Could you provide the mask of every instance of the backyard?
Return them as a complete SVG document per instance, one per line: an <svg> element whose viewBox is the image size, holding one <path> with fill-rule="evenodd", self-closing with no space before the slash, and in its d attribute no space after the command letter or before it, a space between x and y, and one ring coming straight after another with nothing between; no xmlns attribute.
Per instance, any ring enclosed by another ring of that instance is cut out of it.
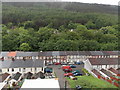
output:
<svg viewBox="0 0 120 90"><path fill-rule="evenodd" d="M71 88L75 88L77 84L78 85L79 85L83 88L94 88L92 89L97 88L117 88L117 87L107 82L96 78L90 75L91 76L87 76L86 75L82 76L77 76L77 80L72 80L67 77L67 80Z"/></svg>

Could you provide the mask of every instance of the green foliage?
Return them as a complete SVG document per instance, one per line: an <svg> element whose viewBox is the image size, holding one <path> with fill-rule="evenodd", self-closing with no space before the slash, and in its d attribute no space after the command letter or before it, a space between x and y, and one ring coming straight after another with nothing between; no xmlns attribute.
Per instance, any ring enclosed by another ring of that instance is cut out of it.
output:
<svg viewBox="0 0 120 90"><path fill-rule="evenodd" d="M92 76L88 76L84 75L86 76L77 76L78 79L76 80L72 80L68 78L67 79L69 83L71 88L75 88L76 85L80 85L81 86L83 90L85 89L86 90L86 88L90 88L92 90L99 90L100 87L100 90L104 90L105 87L105 90L108 88L110 88L108 90L111 88L112 89L116 89L118 88L113 85L105 81L99 79Z"/></svg>
<svg viewBox="0 0 120 90"><path fill-rule="evenodd" d="M31 48L28 43L23 43L21 44L19 49L22 51L29 51Z"/></svg>
<svg viewBox="0 0 120 90"><path fill-rule="evenodd" d="M104 13L100 13L102 10L99 9L97 5L95 5L89 6L91 11L91 8L96 7L97 10L96 10L92 12L88 12L89 8L82 10L81 11L81 7L86 8L84 4L76 3L55 3L57 4L51 3L3 3L3 14L2 35L2 49L5 51L17 50L30 51L28 50L35 51L50 51L57 50L61 51L68 50L66 51L77 50L82 50L80 51L87 50L85 51L92 50L117 50L118 48L118 37L119 37L118 33L117 16L114 12L112 14L110 13L105 13L109 11L106 10ZM80 7L80 8L73 7L70 6L71 4ZM112 8L111 7L110 11L114 9ZM99 10L99 13L96 11ZM105 8L109 6L104 7ZM78 5L83 5L81 6Z"/></svg>

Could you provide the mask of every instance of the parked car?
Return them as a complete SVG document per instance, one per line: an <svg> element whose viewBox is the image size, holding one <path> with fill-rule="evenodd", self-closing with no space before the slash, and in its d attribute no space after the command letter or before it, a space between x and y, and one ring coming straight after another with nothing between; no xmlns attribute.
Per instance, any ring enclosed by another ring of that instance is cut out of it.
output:
<svg viewBox="0 0 120 90"><path fill-rule="evenodd" d="M71 65L75 63L74 62L70 62L67 64Z"/></svg>
<svg viewBox="0 0 120 90"><path fill-rule="evenodd" d="M52 73L52 69L50 68L45 68L45 72L50 73Z"/></svg>
<svg viewBox="0 0 120 90"><path fill-rule="evenodd" d="M71 68L76 68L76 66L74 65L70 65Z"/></svg>
<svg viewBox="0 0 120 90"><path fill-rule="evenodd" d="M70 69L63 69L64 72L71 72L72 71L71 67Z"/></svg>
<svg viewBox="0 0 120 90"><path fill-rule="evenodd" d="M78 70L76 70L72 72L73 74L78 73L80 73L80 71Z"/></svg>
<svg viewBox="0 0 120 90"><path fill-rule="evenodd" d="M69 76L69 78L73 80L77 80L77 78L72 76Z"/></svg>
<svg viewBox="0 0 120 90"><path fill-rule="evenodd" d="M83 64L83 62L81 61L79 62L74 63L78 65Z"/></svg>
<svg viewBox="0 0 120 90"><path fill-rule="evenodd" d="M62 64L57 62L55 63L53 64L55 65L60 65Z"/></svg>
<svg viewBox="0 0 120 90"><path fill-rule="evenodd" d="M73 74L71 73L66 73L65 72L64 77L73 76Z"/></svg>
<svg viewBox="0 0 120 90"><path fill-rule="evenodd" d="M75 73L72 75L77 76L82 76L82 74L80 73Z"/></svg>
<svg viewBox="0 0 120 90"><path fill-rule="evenodd" d="M48 65L53 65L53 63L48 63Z"/></svg>
<svg viewBox="0 0 120 90"><path fill-rule="evenodd" d="M60 66L63 67L67 65L65 65Z"/></svg>
<svg viewBox="0 0 120 90"><path fill-rule="evenodd" d="M68 69L72 67L69 66L62 66L62 69Z"/></svg>
<svg viewBox="0 0 120 90"><path fill-rule="evenodd" d="M82 87L80 85L76 85L76 90L82 90Z"/></svg>
<svg viewBox="0 0 120 90"><path fill-rule="evenodd" d="M62 62L61 64L63 65L67 65L67 62Z"/></svg>

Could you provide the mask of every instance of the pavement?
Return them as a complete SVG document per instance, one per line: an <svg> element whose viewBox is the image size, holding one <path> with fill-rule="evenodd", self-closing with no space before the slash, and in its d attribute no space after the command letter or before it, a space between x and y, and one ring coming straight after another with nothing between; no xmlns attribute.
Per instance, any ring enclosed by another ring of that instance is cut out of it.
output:
<svg viewBox="0 0 120 90"><path fill-rule="evenodd" d="M61 89L62 87L62 90L64 89L65 90L64 87L65 89L65 81L67 81L64 77L64 72L61 68L62 65L51 65L47 67L52 67L58 79L60 86ZM83 72L82 71L83 66L84 67L83 63L82 65L76 65L76 68L71 68L74 70L72 71L77 70L78 70L83 74L85 73ZM70 88L68 84L68 81L67 83L67 87L66 88Z"/></svg>

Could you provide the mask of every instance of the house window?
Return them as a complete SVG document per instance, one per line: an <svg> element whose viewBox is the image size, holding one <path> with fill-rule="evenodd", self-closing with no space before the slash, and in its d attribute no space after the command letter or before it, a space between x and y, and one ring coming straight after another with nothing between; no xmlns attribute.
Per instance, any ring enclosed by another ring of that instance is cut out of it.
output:
<svg viewBox="0 0 120 90"><path fill-rule="evenodd" d="M12 72L14 72L14 69L12 67Z"/></svg>
<svg viewBox="0 0 120 90"><path fill-rule="evenodd" d="M9 72L9 69L6 70Z"/></svg>
<svg viewBox="0 0 120 90"><path fill-rule="evenodd" d="M19 68L20 73L21 72L21 68Z"/></svg>
<svg viewBox="0 0 120 90"><path fill-rule="evenodd" d="M35 70L36 72L36 67Z"/></svg>
<svg viewBox="0 0 120 90"><path fill-rule="evenodd" d="M23 72L25 72L25 68L23 68Z"/></svg>

